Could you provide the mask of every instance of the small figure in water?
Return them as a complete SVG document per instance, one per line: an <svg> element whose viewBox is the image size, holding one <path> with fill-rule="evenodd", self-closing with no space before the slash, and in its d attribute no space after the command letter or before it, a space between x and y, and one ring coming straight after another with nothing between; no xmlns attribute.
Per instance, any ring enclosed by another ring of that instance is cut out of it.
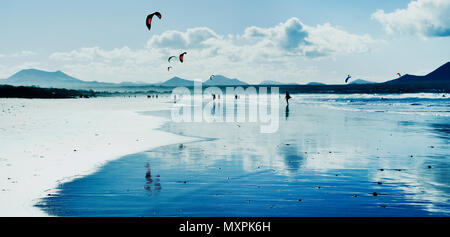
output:
<svg viewBox="0 0 450 237"><path fill-rule="evenodd" d="M286 93L285 97L287 105L289 105L289 99L292 98L287 90Z"/></svg>
<svg viewBox="0 0 450 237"><path fill-rule="evenodd" d="M217 99L216 98L216 95L214 94L212 94L213 100Z"/></svg>

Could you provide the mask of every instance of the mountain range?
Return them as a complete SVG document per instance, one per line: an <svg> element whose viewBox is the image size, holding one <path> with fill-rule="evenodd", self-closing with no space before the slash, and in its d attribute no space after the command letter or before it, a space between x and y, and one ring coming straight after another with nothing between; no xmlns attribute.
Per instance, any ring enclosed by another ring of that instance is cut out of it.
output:
<svg viewBox="0 0 450 237"><path fill-rule="evenodd" d="M361 79L357 79L348 83L351 85L355 85L368 84L374 84L377 82L373 82Z"/></svg>
<svg viewBox="0 0 450 237"><path fill-rule="evenodd" d="M63 88L78 89L95 88L118 87L159 86L173 87L180 86L193 86L195 81L176 77L174 77L164 82L158 83L130 82L114 83L110 83L94 81L83 81L68 75L61 71L51 72L34 69L25 69L18 72L6 79L0 79L0 84L3 84L17 86L33 86L53 88ZM205 86L243 86L248 84L237 79L231 79L221 75L217 75L202 83Z"/></svg>
<svg viewBox="0 0 450 237"><path fill-rule="evenodd" d="M325 83L317 82L310 82L305 85L312 86L320 86L327 85Z"/></svg>
<svg viewBox="0 0 450 237"><path fill-rule="evenodd" d="M168 87L185 86L189 87L194 85L194 81L177 77L174 77L166 81L159 83L132 82L112 83L93 81L84 81L68 75L60 71L50 72L34 69L26 69L18 72L6 79L0 79L0 84L3 84L17 86L33 86L55 88L80 89L90 89L112 87L128 87L151 86L164 86ZM435 83L450 83L450 62L447 62L436 70L424 76L411 75L407 74L397 79L391 80L384 83L375 83L359 79L358 79L348 84L354 85L365 84L398 84L407 83L411 84L418 83L422 84L426 83L430 84ZM245 86L249 84L234 78L231 79L221 75L216 75L203 82L203 86ZM275 81L264 81L259 85L288 85ZM325 85L324 83L316 82L311 82L306 85Z"/></svg>
<svg viewBox="0 0 450 237"><path fill-rule="evenodd" d="M221 75L215 75L210 79L204 82L203 83L204 86L243 86L248 85L248 84L237 79L233 79L227 78Z"/></svg>
<svg viewBox="0 0 450 237"><path fill-rule="evenodd" d="M439 67L439 68L424 76L419 76L406 74L397 79L392 80L385 82L388 83L392 84L413 83L449 83L450 81L450 61Z"/></svg>
<svg viewBox="0 0 450 237"><path fill-rule="evenodd" d="M231 79L221 75L216 75L212 77L212 78L202 82L204 87L205 86L243 86L248 85L248 84L237 79ZM169 87L182 86L188 86L186 87L194 86L194 81L192 80L183 79L178 77L174 77L162 83L156 84L152 84L154 85L165 86Z"/></svg>
<svg viewBox="0 0 450 237"><path fill-rule="evenodd" d="M0 84L4 84L16 86L37 86L41 87L62 88L77 88L87 88L104 87L113 86L113 83L108 83L93 81L91 82L83 81L68 75L60 71L53 72L49 72L35 69L26 69L18 72L6 79L0 80Z"/></svg>
<svg viewBox="0 0 450 237"><path fill-rule="evenodd" d="M174 87L178 86L182 86L189 87L194 85L194 81L189 80L180 78L178 77L174 77L164 82L158 84L161 86Z"/></svg>

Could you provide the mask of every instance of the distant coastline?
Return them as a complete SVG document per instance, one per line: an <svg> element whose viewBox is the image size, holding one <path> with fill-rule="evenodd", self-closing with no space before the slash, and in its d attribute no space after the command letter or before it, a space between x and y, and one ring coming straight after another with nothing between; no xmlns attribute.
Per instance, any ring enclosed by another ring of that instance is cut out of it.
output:
<svg viewBox="0 0 450 237"><path fill-rule="evenodd" d="M52 72L47 72L34 69L27 69L19 72L6 79L0 80L0 98L84 98L96 96L111 96L161 94L171 93L172 89L176 87L180 87L194 88L194 81L180 78L174 77L164 82L152 84L127 82L119 83L89 82L80 80L70 76L60 71ZM267 81L260 84L252 85L236 79L232 79L219 75L217 75L208 80L202 82L203 89L213 86L223 89L227 87L243 87L244 89L250 87L279 87L281 93L288 91L292 93L326 93L345 94L366 93L370 94L377 93L383 94L394 93L450 93L450 61L435 70L424 76L416 76L407 74L396 79L380 83L374 83L360 79L353 81L348 84L329 85L318 82L312 82L305 85L295 84L285 84L274 81Z"/></svg>
<svg viewBox="0 0 450 237"><path fill-rule="evenodd" d="M341 85L252 85L241 86L245 89L249 87L278 87L281 94L288 90L291 94L389 94L412 93L450 93L450 83L437 83L429 84L425 83L404 85L406 84L388 84L381 83L377 84L363 84ZM51 88L28 87L20 86L18 87L6 85L0 85L0 98L31 98L54 99L77 98L105 97L138 95L143 96L157 94L169 94L174 87L151 86L152 87L116 88L124 91L106 91L102 90L98 91L90 90L75 90ZM224 92L227 86L217 86ZM193 87L187 86L189 89L193 90ZM206 85L203 89L209 88Z"/></svg>

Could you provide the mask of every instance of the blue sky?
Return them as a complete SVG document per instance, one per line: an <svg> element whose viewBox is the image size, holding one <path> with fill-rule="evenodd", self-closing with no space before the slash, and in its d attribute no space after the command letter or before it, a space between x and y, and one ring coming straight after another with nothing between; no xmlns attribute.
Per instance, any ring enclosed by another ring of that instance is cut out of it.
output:
<svg viewBox="0 0 450 237"><path fill-rule="evenodd" d="M349 72L355 77L376 81L383 81L393 78L396 72L416 74L425 73L448 61L450 57L450 37L445 30L450 29L450 0L433 0L359 1L353 0L307 1L291 0L269 1L209 1L203 0L181 1L177 0L165 1L13 1L5 0L0 5L0 78L5 78L20 69L34 67L45 70L62 70L81 79L116 82L125 81L157 82L176 76L192 79L206 79L211 74L220 74L255 83L265 80L302 83L317 81L340 84ZM166 58L181 51L188 51L186 63L174 66L173 71L168 74ZM145 28L145 16L156 10L162 13L163 19L154 21L151 33ZM263 33L264 37L254 37L247 33L252 31ZM203 41L195 41L200 34ZM286 42L294 47L284 47Z"/></svg>

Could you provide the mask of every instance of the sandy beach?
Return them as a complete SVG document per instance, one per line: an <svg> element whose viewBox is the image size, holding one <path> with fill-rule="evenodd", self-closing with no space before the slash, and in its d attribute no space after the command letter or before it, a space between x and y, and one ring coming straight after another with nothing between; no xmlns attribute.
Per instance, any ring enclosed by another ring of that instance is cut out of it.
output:
<svg viewBox="0 0 450 237"><path fill-rule="evenodd" d="M170 103L164 103L164 99L130 98L122 98L65 99L57 100L25 99L0 99L0 216L47 216L45 212L34 206L41 198L51 196L59 184L93 172L99 167L107 162L128 154L145 151L160 146L183 142L193 141L194 139L157 130L167 119L157 117L140 115L139 111L161 110L169 107Z"/></svg>

